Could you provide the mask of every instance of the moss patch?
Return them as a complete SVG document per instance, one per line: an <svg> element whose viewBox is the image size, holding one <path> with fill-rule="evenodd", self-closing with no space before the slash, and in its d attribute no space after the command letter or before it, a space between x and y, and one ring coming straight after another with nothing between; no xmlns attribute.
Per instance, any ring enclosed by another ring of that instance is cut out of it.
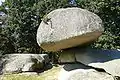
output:
<svg viewBox="0 0 120 80"><path fill-rule="evenodd" d="M59 67L53 67L53 68L43 72L37 75L32 75L18 74L7 74L1 77L2 79L0 80L57 80L58 72L60 71L61 67L62 66L57 66Z"/></svg>

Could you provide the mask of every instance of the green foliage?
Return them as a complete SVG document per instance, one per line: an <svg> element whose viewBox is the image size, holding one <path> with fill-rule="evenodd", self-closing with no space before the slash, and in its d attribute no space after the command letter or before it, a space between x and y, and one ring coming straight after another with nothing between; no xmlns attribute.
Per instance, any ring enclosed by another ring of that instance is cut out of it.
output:
<svg viewBox="0 0 120 80"><path fill-rule="evenodd" d="M3 28L1 33L1 34L7 36L5 37L4 38L8 37L7 38L6 40L6 44L3 43L5 43L5 42L1 42L1 46L3 44L4 44L4 48L8 42L10 42L13 46L14 50L11 51L3 49L3 46L1 50L5 53L16 52L21 52L19 53L26 52L39 53L40 49L41 48L37 45L36 40L36 35L37 29L41 21L42 17L51 11L58 8L66 7L67 3L68 3L67 0L6 0L2 6L0 7L1 11L7 14L6 27ZM9 39L10 41L8 41Z"/></svg>
<svg viewBox="0 0 120 80"><path fill-rule="evenodd" d="M6 18L4 18L0 16L0 19L4 21L4 27L0 27L0 54L1 52L3 53L20 52L20 53L25 52L40 53L40 47L37 45L36 40L36 35L37 29L43 17L51 11L55 9L60 8L73 7L69 4L68 0L6 0L2 6L0 6L0 12L4 12L7 15ZM77 7L83 8L95 13L100 16L100 17L103 21L103 22L105 29L104 33L103 34L96 43L94 43L93 47L107 49L115 49L120 48L120 0L76 0Z"/></svg>
<svg viewBox="0 0 120 80"><path fill-rule="evenodd" d="M105 30L103 34L96 43L94 43L93 47L107 49L116 49L120 48L120 0L77 0L78 7L80 7L88 10L95 13L100 16L100 17L103 21L104 26Z"/></svg>

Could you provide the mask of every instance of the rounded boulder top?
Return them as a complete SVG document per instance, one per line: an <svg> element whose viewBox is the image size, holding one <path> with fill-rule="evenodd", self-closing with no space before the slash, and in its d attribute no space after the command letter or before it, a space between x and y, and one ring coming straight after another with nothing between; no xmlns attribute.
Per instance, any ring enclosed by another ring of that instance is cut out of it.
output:
<svg viewBox="0 0 120 80"><path fill-rule="evenodd" d="M102 21L99 16L87 10L79 8L63 8L61 9L57 9L51 12L43 18L43 19L37 31L37 42L41 48L42 48L47 51L59 51L59 50L73 47L96 40L102 33L104 30L102 23Z"/></svg>

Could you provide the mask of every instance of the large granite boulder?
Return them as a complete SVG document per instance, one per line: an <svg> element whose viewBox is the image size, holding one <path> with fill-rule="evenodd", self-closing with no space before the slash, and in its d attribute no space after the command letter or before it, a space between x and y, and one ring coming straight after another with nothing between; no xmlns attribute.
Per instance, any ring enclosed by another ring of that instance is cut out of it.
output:
<svg viewBox="0 0 120 80"><path fill-rule="evenodd" d="M37 42L44 50L51 51L58 51L62 49L73 47L89 42L96 40L102 33L103 32L102 21L97 15L84 9L78 8L64 8L62 9L58 9L51 12L47 15L46 16L41 23L37 31Z"/></svg>
<svg viewBox="0 0 120 80"><path fill-rule="evenodd" d="M44 65L48 63L49 63L49 58L47 54L7 54L3 57L2 61L3 59L3 72L6 73L14 73L25 72L34 71L38 71L42 69L43 69Z"/></svg>
<svg viewBox="0 0 120 80"><path fill-rule="evenodd" d="M73 50L75 54L76 60L76 61L84 64L88 66L93 66L91 67L102 69L106 71L108 73L114 76L116 76L120 77L120 51L116 50L103 50L89 49L77 49L77 48Z"/></svg>
<svg viewBox="0 0 120 80"><path fill-rule="evenodd" d="M58 76L58 80L115 80L113 79L115 78L110 75L104 72L102 72L96 71L96 70L89 67L85 66L81 64L65 64L65 65L60 71L59 75Z"/></svg>

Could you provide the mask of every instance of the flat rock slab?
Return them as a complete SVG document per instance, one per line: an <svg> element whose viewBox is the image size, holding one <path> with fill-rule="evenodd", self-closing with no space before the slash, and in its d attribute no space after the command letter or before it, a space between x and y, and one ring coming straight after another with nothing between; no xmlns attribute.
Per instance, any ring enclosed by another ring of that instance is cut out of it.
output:
<svg viewBox="0 0 120 80"><path fill-rule="evenodd" d="M102 72L99 72L92 69L88 70L80 69L72 71L69 73L74 73L66 80L114 80L114 78L110 75L106 73Z"/></svg>
<svg viewBox="0 0 120 80"><path fill-rule="evenodd" d="M45 63L49 63L49 58L47 54L7 54L5 55L4 55L2 59L3 69L2 68L3 73L13 73L26 72L27 71L28 72L33 71L37 71L43 69L43 68L45 64Z"/></svg>
<svg viewBox="0 0 120 80"><path fill-rule="evenodd" d="M104 72L99 72L95 70L85 66L81 64L66 64L61 70L58 77L58 80L114 80L114 78L110 75Z"/></svg>
<svg viewBox="0 0 120 80"><path fill-rule="evenodd" d="M51 12L47 15L46 16L41 23L37 31L37 42L41 48L42 47L44 50L51 51L59 51L59 50L68 48L73 47L96 40L102 33L104 29L103 28L102 24L102 20L95 14L84 9L78 8L61 8L63 9L58 9Z"/></svg>
<svg viewBox="0 0 120 80"><path fill-rule="evenodd" d="M102 50L88 49L84 50L86 49L80 50L82 49L74 49L73 51L75 52L76 60L76 61L84 64L90 66L97 68L99 68L103 69L108 73L114 76L119 76L120 78L120 51L116 50Z"/></svg>

